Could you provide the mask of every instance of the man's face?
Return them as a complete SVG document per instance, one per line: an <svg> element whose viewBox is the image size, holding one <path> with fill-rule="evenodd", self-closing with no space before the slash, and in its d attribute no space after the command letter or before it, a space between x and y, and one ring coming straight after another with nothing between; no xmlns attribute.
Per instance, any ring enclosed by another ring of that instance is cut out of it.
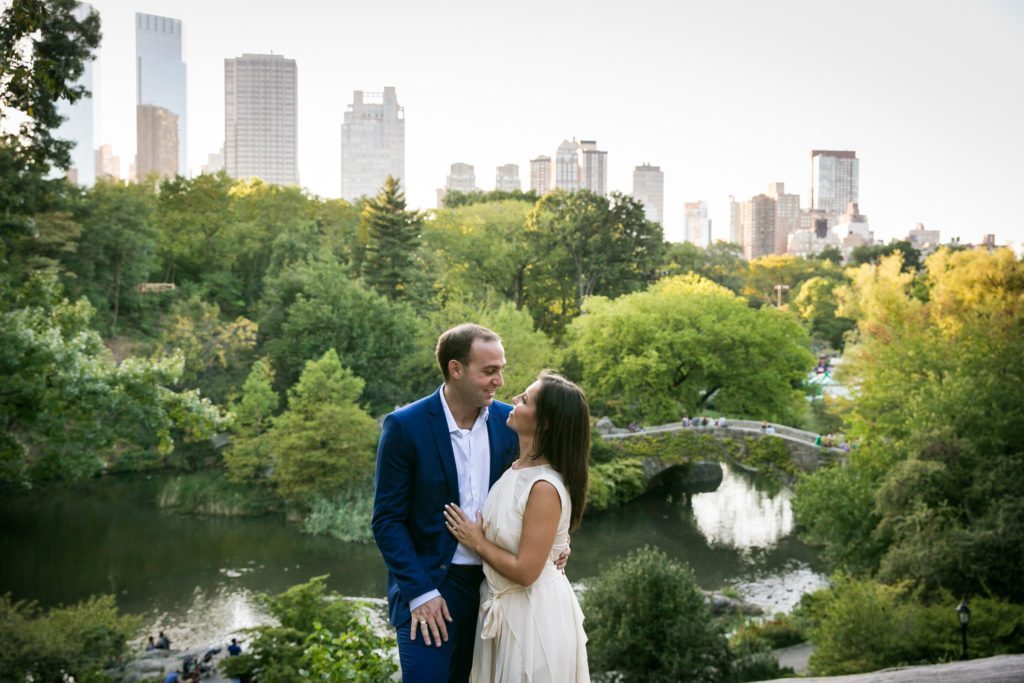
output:
<svg viewBox="0 0 1024 683"><path fill-rule="evenodd" d="M449 367L450 385L456 392L460 400L465 406L478 408L490 405L498 389L504 384L503 369L506 364L503 348L499 341L487 342L476 338L471 347L467 365L454 360Z"/></svg>

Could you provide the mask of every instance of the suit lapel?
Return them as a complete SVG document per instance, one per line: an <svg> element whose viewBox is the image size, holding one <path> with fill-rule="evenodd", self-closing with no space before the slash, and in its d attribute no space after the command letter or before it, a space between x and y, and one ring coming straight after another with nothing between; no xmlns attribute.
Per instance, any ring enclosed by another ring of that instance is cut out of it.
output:
<svg viewBox="0 0 1024 683"><path fill-rule="evenodd" d="M441 464L444 471L449 491L449 499L461 505L461 501L459 495L457 470L447 422L441 402L440 388L431 399L428 419Z"/></svg>
<svg viewBox="0 0 1024 683"><path fill-rule="evenodd" d="M505 452L505 445L502 441L497 432L502 426L500 422L501 418L497 411L492 408L489 412L487 422L488 437L490 454L489 490L501 476L510 463L507 460Z"/></svg>

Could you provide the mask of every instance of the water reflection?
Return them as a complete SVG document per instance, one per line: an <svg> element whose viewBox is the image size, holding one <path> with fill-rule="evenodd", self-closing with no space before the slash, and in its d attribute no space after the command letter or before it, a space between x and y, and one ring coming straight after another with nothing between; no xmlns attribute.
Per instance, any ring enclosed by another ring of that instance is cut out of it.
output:
<svg viewBox="0 0 1024 683"><path fill-rule="evenodd" d="M710 545L722 545L745 551L775 547L779 540L791 534L794 527L790 490L783 488L773 492L756 486L755 476L729 467L723 467L723 480L715 492L694 494L691 498L692 515L697 527Z"/></svg>
<svg viewBox="0 0 1024 683"><path fill-rule="evenodd" d="M149 633L163 628L182 647L197 648L217 644L210 640L260 622L266 617L253 599L254 592L276 593L316 576L329 574L328 587L347 596L384 597L385 567L374 544L347 544L329 538L307 536L278 518L198 518L161 512L153 504L161 481L140 476L99 481L73 488L55 488L29 495L6 496L0 503L0 593L11 591L15 599L35 599L45 607L76 602L94 594L113 593L123 611L144 615ZM574 582L593 577L632 550L648 544L690 564L701 586L711 589L733 584L750 587L748 597L772 611L817 580L815 552L794 538L789 491L771 487L745 473L724 468L722 484L713 492L690 493L669 488L647 495L621 509L585 516L582 528L572 536L573 552L567 573Z"/></svg>

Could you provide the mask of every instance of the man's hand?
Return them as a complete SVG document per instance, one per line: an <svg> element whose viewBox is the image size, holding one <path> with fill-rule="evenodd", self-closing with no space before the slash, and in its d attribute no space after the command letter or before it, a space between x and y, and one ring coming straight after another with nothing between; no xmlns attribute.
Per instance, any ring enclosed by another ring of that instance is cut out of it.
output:
<svg viewBox="0 0 1024 683"><path fill-rule="evenodd" d="M557 569L564 574L565 568L571 553L571 547L567 545L566 549L553 561Z"/></svg>
<svg viewBox="0 0 1024 683"><path fill-rule="evenodd" d="M444 598L439 596L434 598L419 606L411 612L412 618L410 629L410 640L415 641L417 636L417 632L422 631L424 643L428 646L434 644L438 647L448 640L448 636L445 622L451 622L452 620Z"/></svg>

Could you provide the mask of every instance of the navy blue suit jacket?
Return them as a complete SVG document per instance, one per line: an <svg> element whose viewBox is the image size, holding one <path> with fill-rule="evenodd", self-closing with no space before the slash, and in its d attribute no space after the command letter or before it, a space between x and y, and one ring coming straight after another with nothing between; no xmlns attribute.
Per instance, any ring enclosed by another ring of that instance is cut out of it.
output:
<svg viewBox="0 0 1024 683"><path fill-rule="evenodd" d="M372 530L388 570L387 592L391 624L398 627L410 620L409 601L438 588L447 574L457 543L444 525L443 506L451 501L460 504L456 464L439 391L397 410L385 417L377 454ZM489 489L518 456L518 437L505 423L512 406L495 400L489 407L487 426L491 459Z"/></svg>

